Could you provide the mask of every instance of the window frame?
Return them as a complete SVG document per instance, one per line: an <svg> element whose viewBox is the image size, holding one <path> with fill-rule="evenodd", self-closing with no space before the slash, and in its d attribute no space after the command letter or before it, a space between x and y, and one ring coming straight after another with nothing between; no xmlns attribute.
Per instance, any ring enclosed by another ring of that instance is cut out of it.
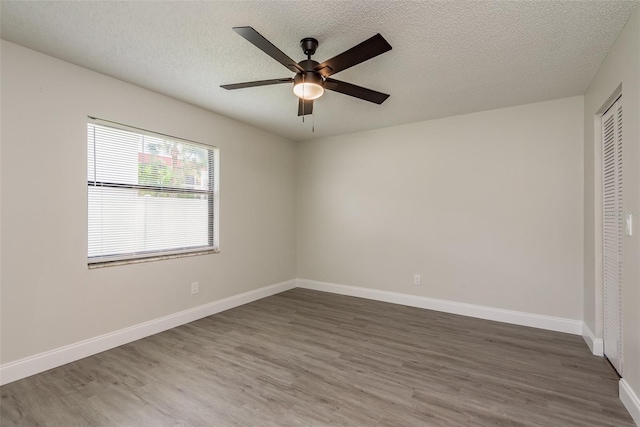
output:
<svg viewBox="0 0 640 427"><path fill-rule="evenodd" d="M209 254L220 252L219 247L219 174L220 152L218 147L190 140L98 118L91 116L87 116L86 125L92 124L116 129L156 138L160 138L177 143L200 147L208 150L208 168L209 190L170 187L142 184L128 184L97 181L94 171L94 180L88 179L88 169L87 173L87 227L89 227L89 200L88 193L91 187L116 188L131 190L142 190L169 193L177 193L204 194L208 195L208 212L207 216L208 224L208 245L195 247L144 251L89 257L88 252L89 242L87 233L87 264L89 269L107 266L137 263ZM85 159L89 158L90 153L86 152ZM89 151L89 140L85 146Z"/></svg>

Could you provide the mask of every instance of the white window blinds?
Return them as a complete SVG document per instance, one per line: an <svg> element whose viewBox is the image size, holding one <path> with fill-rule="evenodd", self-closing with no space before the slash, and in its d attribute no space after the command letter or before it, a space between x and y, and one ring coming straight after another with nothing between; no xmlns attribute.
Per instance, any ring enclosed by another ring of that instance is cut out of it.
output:
<svg viewBox="0 0 640 427"><path fill-rule="evenodd" d="M150 257L216 249L215 223L216 193L215 167L217 150L212 147L101 120L89 118L87 129L88 179L88 264Z"/></svg>

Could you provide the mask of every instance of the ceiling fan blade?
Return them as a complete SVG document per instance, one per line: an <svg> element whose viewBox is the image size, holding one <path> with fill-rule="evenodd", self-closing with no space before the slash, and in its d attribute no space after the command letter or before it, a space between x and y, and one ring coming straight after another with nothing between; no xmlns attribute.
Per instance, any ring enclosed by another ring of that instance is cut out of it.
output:
<svg viewBox="0 0 640 427"><path fill-rule="evenodd" d="M390 95L386 94L362 87L341 81L329 78L327 78L325 84L325 89L334 91L361 99L378 104L382 104Z"/></svg>
<svg viewBox="0 0 640 427"><path fill-rule="evenodd" d="M379 34L376 35L363 42L340 54L316 66L314 69L325 77L329 76L368 60L392 49L391 45Z"/></svg>
<svg viewBox="0 0 640 427"><path fill-rule="evenodd" d="M293 81L293 78L283 78L281 79L276 79L248 82L233 84L221 85L221 87L228 90L245 88L252 87L277 84L285 83L289 83Z"/></svg>
<svg viewBox="0 0 640 427"><path fill-rule="evenodd" d="M313 106L314 100L304 100L301 98L299 98L298 112L298 116L300 116L312 114L313 110Z"/></svg>
<svg viewBox="0 0 640 427"><path fill-rule="evenodd" d="M289 69L294 72L305 72L305 70L301 67L292 59L285 54L254 29L248 25L243 27L233 27L233 30L277 61Z"/></svg>

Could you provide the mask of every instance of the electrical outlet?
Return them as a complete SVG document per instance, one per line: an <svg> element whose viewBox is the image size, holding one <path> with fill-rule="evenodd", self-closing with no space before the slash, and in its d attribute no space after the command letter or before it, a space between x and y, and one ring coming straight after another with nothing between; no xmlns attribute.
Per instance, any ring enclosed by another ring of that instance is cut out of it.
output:
<svg viewBox="0 0 640 427"><path fill-rule="evenodd" d="M191 294L193 295L198 293L199 291L199 283L197 282L192 282L191 285Z"/></svg>
<svg viewBox="0 0 640 427"><path fill-rule="evenodd" d="M415 274L414 277L414 285L419 286L421 285L421 275L417 274Z"/></svg>

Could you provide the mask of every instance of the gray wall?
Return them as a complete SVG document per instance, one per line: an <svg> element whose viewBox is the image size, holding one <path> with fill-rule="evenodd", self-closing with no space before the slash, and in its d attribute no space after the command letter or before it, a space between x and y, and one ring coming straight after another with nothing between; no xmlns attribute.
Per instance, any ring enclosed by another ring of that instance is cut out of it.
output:
<svg viewBox="0 0 640 427"><path fill-rule="evenodd" d="M563 99L448 118L300 143L297 155L298 278L390 291L577 320L582 320L583 256L582 152L583 146L583 97ZM413 286L413 274L422 274L422 287Z"/></svg>
<svg viewBox="0 0 640 427"><path fill-rule="evenodd" d="M2 211L1 302L2 364L257 288L295 278L295 147L293 142L175 100L3 41L2 45L1 200ZM86 125L87 115L94 116L220 147L220 253L139 264L87 270L87 178ZM200 294L190 296L190 284L199 280Z"/></svg>

